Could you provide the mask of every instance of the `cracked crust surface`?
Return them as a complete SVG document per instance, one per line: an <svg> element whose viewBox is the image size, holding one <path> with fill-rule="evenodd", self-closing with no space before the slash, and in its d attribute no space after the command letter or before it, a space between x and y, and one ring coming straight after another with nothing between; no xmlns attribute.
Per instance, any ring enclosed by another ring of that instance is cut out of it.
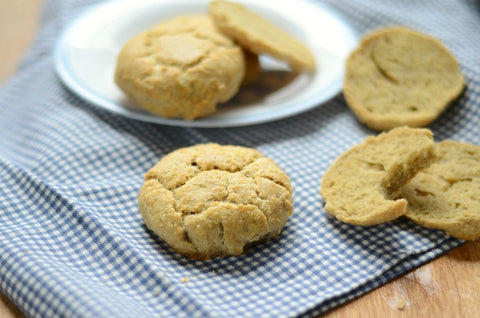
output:
<svg viewBox="0 0 480 318"><path fill-rule="evenodd" d="M208 10L211 17L219 30L236 41L242 46L259 55L266 54L288 63L294 71L314 72L316 64L315 58L308 48L289 34L276 26L259 15L240 4L233 2L222 0L215 0L210 2Z"/></svg>
<svg viewBox="0 0 480 318"><path fill-rule="evenodd" d="M270 159L253 149L237 146L223 146L216 144L202 144L179 149L165 156L146 174L145 181L138 198L139 210L147 226L175 251L191 258L208 259L219 256L239 255L244 253L245 248L256 242L270 239L279 235L292 211L292 188L288 176Z"/></svg>
<svg viewBox="0 0 480 318"><path fill-rule="evenodd" d="M197 14L177 17L161 23L131 39L122 49L118 56L115 74L115 82L128 96L135 100L144 108L154 114L168 118L178 117L190 120L211 114L216 111L216 105L227 101L237 93L244 77L245 71L245 62L242 49L230 39L217 31L208 15Z"/></svg>
<svg viewBox="0 0 480 318"><path fill-rule="evenodd" d="M408 201L407 212L406 216L414 222L426 227L444 230L451 236L466 240L477 240L480 236L480 146L449 140L438 143L439 151L439 160L422 171L402 188L401 195Z"/></svg>
<svg viewBox="0 0 480 318"><path fill-rule="evenodd" d="M373 129L380 130L386 130L396 127L406 125L413 127L424 127L433 121L462 93L465 81L455 58L441 42L436 39L402 27L394 27L376 31L362 39L357 49L350 54L346 62L346 71L344 82L343 92L348 105L361 122Z"/></svg>
<svg viewBox="0 0 480 318"><path fill-rule="evenodd" d="M344 222L356 225L369 226L389 221L405 214L407 201L401 198L396 200L398 190L421 169L425 168L435 160L438 152L430 130L418 128L399 127L375 136L367 137L363 143L353 147L339 156L322 177L320 192L325 202L325 211L329 214Z"/></svg>

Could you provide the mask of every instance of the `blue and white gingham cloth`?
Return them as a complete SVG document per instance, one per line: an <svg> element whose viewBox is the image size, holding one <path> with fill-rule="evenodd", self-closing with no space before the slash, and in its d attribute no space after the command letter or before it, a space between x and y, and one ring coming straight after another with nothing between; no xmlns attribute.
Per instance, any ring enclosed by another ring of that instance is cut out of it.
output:
<svg viewBox="0 0 480 318"><path fill-rule="evenodd" d="M62 85L54 72L52 52L57 37L70 21L95 1L72 1L48 0L45 6L40 33L15 77L0 90L0 290L13 300L26 315L34 317L273 317L314 316L354 298L424 263L462 243L439 231L422 228L403 219L373 227L354 227L326 217L319 191L321 176L338 155L374 132L359 124L347 107L341 94L322 106L303 114L267 124L229 129L202 129L170 127L143 123L110 114L84 102ZM277 162L291 178L295 190L293 214L279 238L253 248L244 256L206 261L189 260L173 253L145 227L137 208L137 197L145 172L165 154L178 148L204 142L241 145L257 149ZM324 2L342 16L361 34L384 26L404 25L440 38L458 59L467 80L466 92L431 127L437 140L449 138L480 145L480 10L478 2L473 0L379 1L330 1Z"/></svg>

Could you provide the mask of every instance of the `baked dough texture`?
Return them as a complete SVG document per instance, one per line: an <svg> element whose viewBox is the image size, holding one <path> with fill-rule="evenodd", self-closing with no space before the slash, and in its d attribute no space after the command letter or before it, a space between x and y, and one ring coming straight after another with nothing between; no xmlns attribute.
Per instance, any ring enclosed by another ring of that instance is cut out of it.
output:
<svg viewBox="0 0 480 318"><path fill-rule="evenodd" d="M242 49L229 38L218 32L207 14L183 15L163 22L131 39L122 49L118 56L115 74L115 82L126 94L151 113L167 118L173 118L177 117L189 120L215 113L217 104L226 102L237 93L245 75L245 62Z"/></svg>
<svg viewBox="0 0 480 318"><path fill-rule="evenodd" d="M480 238L480 147L466 143L448 140L438 143L439 151L439 160L420 172L402 188L401 194L408 202L406 216L414 222L426 227L444 230L448 234L459 239L474 240Z"/></svg>
<svg viewBox="0 0 480 318"><path fill-rule="evenodd" d="M398 127L388 132L384 132L377 136L369 136L360 144L353 147L339 156L323 176L321 182L320 193L324 200L326 212L344 222L356 225L367 226L386 222L397 218L405 214L407 202L404 198L396 199L398 192L402 186L420 170L431 164L437 156L438 151L433 139L433 135L430 130L418 128Z"/></svg>
<svg viewBox="0 0 480 318"><path fill-rule="evenodd" d="M303 44L286 32L256 13L242 5L237 3L223 0L212 0L209 5L208 11L218 29L229 37L235 40L243 47L259 55L263 54L267 54L290 65L293 70L301 72L314 72L316 65L315 58L309 49Z"/></svg>
<svg viewBox="0 0 480 318"><path fill-rule="evenodd" d="M465 81L455 58L443 44L437 39L403 27L393 27L379 30L363 38L357 48L349 56L346 62L346 72L344 80L343 91L347 103L359 120L371 128L377 130L388 130L398 126L425 127L436 119L463 91Z"/></svg>
<svg viewBox="0 0 480 318"><path fill-rule="evenodd" d="M146 174L145 181L138 198L139 210L147 226L175 251L194 259L208 259L220 256L240 255L253 243L270 239L279 235L292 212L292 188L289 178L273 161L254 149L237 146L223 146L216 144L201 144L176 150L165 156Z"/></svg>

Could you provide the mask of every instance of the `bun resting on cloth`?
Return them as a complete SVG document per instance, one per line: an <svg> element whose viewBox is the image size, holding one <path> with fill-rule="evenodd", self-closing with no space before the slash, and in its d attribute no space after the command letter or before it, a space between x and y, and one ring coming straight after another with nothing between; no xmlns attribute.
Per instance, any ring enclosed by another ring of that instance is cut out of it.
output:
<svg viewBox="0 0 480 318"><path fill-rule="evenodd" d="M147 227L162 239L175 251L191 258L206 259L221 256L239 255L244 253L246 248L254 243L270 239L279 235L292 212L292 187L288 176L270 159L253 149L237 146L223 146L216 144L202 144L176 150L165 156L152 168L147 173L138 198L139 209Z"/></svg>

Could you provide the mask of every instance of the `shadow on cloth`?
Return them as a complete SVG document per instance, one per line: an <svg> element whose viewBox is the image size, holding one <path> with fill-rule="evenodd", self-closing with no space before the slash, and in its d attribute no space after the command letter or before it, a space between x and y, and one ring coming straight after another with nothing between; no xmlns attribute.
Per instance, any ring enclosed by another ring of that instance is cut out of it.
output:
<svg viewBox="0 0 480 318"><path fill-rule="evenodd" d="M295 234L295 228L287 224L280 235L270 240L256 243L247 247L244 254L236 256L218 257L208 260L201 260L191 259L181 254L175 252L161 239L153 232L143 225L144 229L155 243L156 251L164 256L167 262L173 262L182 267L192 267L203 272L208 272L217 275L227 274L231 276L246 277L246 275L260 276L270 273L266 268L275 267L275 263L280 261L292 248L292 244L295 244L294 239L299 234Z"/></svg>

